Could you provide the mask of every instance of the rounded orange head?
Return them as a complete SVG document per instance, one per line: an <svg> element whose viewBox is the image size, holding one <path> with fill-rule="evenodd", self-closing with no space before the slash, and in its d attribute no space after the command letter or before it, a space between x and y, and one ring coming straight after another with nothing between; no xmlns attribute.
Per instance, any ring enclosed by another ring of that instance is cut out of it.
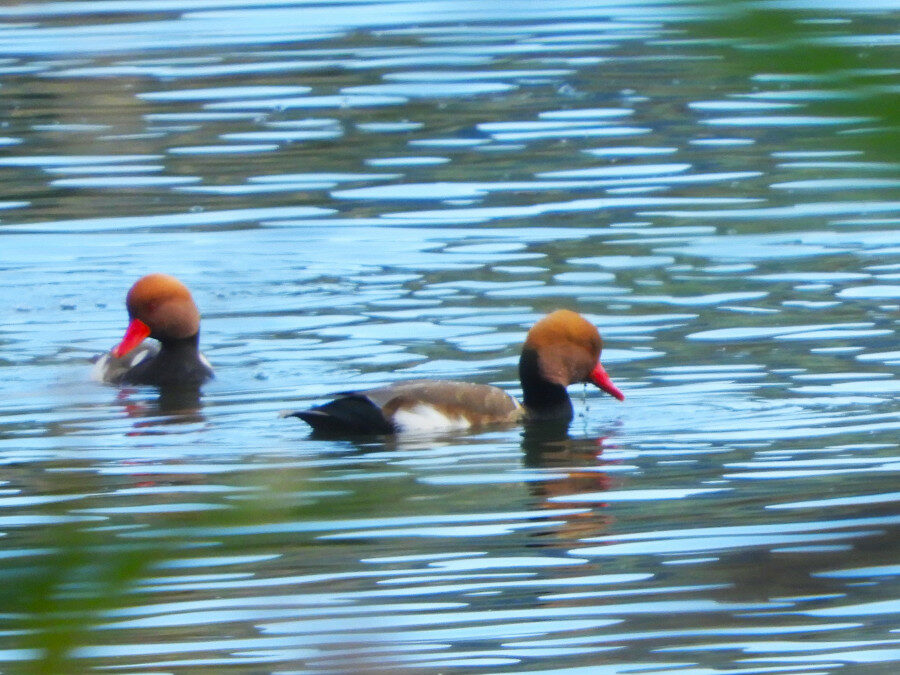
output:
<svg viewBox="0 0 900 675"><path fill-rule="evenodd" d="M538 368L542 377L548 381L564 387L577 382L590 382L619 400L624 400L624 395L612 382L599 361L602 348L602 340L597 328L578 313L568 310L557 310L537 322L529 332L522 349L536 352Z"/></svg>
<svg viewBox="0 0 900 675"><path fill-rule="evenodd" d="M163 341L191 338L199 333L200 321L200 314L186 286L172 276L156 273L144 276L133 285L127 294L126 303L130 321L127 331L121 342L112 352L115 357L124 356L135 348L148 336Z"/></svg>

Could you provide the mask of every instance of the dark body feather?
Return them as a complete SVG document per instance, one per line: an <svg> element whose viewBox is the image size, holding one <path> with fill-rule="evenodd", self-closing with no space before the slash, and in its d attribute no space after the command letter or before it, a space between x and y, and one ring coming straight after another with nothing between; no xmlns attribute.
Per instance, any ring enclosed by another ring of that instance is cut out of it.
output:
<svg viewBox="0 0 900 675"><path fill-rule="evenodd" d="M122 357L117 358L110 353L101 356L95 367L96 376L100 381L113 384L130 384L151 385L160 387L177 386L198 386L214 376L213 371L208 362L198 350L198 335L187 339L167 341L163 343L146 343Z"/></svg>

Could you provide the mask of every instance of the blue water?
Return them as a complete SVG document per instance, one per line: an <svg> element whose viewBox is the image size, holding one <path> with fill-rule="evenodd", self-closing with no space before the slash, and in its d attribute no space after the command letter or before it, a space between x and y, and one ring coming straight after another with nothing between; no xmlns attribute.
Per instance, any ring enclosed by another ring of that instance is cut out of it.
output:
<svg viewBox="0 0 900 675"><path fill-rule="evenodd" d="M765 46L778 39L724 6L684 2L446 2L169 0L146 3L109 1L12 4L0 9L0 178L0 464L0 670L7 672L247 673L402 672L621 674L896 673L900 659L897 586L900 265L896 146L896 3L850 7L818 2L768 4L769 22L803 36L773 56ZM604 334L603 361L626 402L573 386L573 424L431 437L315 440L300 421L278 413L320 402L331 392L413 377L444 377L496 384L518 394L515 367L524 333L539 316L560 306L581 310ZM191 288L204 316L200 343L218 372L196 406L139 386L119 389L90 381L90 358L116 344L127 324L123 297L135 279L153 270L175 274Z"/></svg>

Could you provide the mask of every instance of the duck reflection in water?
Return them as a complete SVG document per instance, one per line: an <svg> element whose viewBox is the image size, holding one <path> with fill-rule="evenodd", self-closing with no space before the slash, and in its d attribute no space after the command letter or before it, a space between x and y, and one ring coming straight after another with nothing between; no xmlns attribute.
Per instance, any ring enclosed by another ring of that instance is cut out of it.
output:
<svg viewBox="0 0 900 675"><path fill-rule="evenodd" d="M565 501L567 497L589 493L602 493L614 487L612 477L604 469L603 451L609 442L610 436L570 436L568 422L557 421L550 423L525 423L522 434L523 467L544 470L547 474L547 480L527 482L527 486L533 498L535 509L559 509L574 505ZM552 539L570 542L582 538L604 534L615 518L603 509L607 505L600 498L581 514L572 514L562 519L562 523L555 527Z"/></svg>
<svg viewBox="0 0 900 675"><path fill-rule="evenodd" d="M205 421L205 417L202 413L201 390L197 387L160 387L153 397L140 398L141 390L129 387L119 390L116 397L116 402L130 418L137 420L133 426L137 429L146 429L163 425L193 424Z"/></svg>

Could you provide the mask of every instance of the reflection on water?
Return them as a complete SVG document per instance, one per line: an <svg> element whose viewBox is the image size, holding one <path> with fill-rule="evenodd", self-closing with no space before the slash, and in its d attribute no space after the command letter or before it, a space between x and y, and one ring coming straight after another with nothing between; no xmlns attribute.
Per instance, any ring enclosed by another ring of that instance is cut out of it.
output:
<svg viewBox="0 0 900 675"><path fill-rule="evenodd" d="M275 4L250 0L174 0L162 3L28 3L0 8L0 92L6 104L0 147L4 194L0 203L0 463L0 574L4 582L0 661L9 672L37 663L47 673L88 671L253 672L823 673L896 671L897 506L898 222L893 8L859 10L811 2L761 17L803 36L783 50L749 18L686 3L505 2ZM524 332L539 316L558 307L577 308L601 328L606 366L628 397L624 405L573 387L574 422L488 430L468 436L318 439L278 412L312 405L333 393L417 376L492 382L517 393L515 366ZM159 269L185 280L204 314L201 342L218 375L200 392L105 387L89 381L90 360L122 326L125 291L138 276Z"/></svg>
<svg viewBox="0 0 900 675"><path fill-rule="evenodd" d="M199 387L164 387L159 389L155 399L143 400L132 400L139 390L125 387L120 389L116 397L129 417L137 418L141 417L156 418L161 415L168 415L171 423L180 424L203 421L201 397L202 393ZM152 427L159 423L158 419L153 419L147 426Z"/></svg>

